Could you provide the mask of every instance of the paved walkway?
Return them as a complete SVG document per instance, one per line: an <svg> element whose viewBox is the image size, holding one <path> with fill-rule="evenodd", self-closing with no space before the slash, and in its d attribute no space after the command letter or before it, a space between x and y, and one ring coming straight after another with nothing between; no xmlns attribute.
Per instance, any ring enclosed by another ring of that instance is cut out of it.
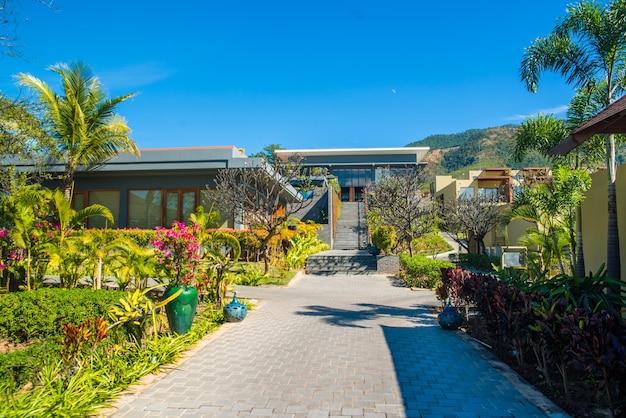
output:
<svg viewBox="0 0 626 418"><path fill-rule="evenodd" d="M133 395L125 395L120 399L115 417L381 417L564 417L562 411L515 379L501 364L494 366L461 338L461 332L444 331L437 324L431 307L439 304L431 291L413 291L398 286L387 276L301 276L288 288L265 288L239 287L238 296L259 299L259 305L243 322L225 325L177 368Z"/></svg>

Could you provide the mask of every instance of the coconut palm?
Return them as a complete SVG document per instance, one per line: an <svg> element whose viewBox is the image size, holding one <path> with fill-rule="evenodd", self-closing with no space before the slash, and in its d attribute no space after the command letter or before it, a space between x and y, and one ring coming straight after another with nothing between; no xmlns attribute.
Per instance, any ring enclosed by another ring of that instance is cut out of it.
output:
<svg viewBox="0 0 626 418"><path fill-rule="evenodd" d="M62 96L56 94L46 83L30 74L17 74L18 84L32 89L37 95L44 109L46 121L58 152L56 156L64 165L63 188L66 199L71 199L75 171L81 167L92 168L114 157L120 152L129 152L135 155L139 153L135 143L129 137L130 129L124 119L115 113L118 104L134 96L130 94L110 99L106 97L105 92L99 80L85 64L79 62L71 64L57 64L48 68L61 77L63 92Z"/></svg>
<svg viewBox="0 0 626 418"><path fill-rule="evenodd" d="M541 74L546 71L554 71L565 77L567 83L579 88L594 89L602 88L599 103L604 108L622 94L626 75L626 2L622 0L614 0L606 5L584 0L577 4L568 5L564 16L559 20L552 33L545 37L539 37L525 50L520 69L521 78L529 91L536 92ZM615 142L615 135L605 135L605 158L608 171L608 220L607 259L607 277L620 278L619 240L617 225L617 212L615 188L616 173Z"/></svg>

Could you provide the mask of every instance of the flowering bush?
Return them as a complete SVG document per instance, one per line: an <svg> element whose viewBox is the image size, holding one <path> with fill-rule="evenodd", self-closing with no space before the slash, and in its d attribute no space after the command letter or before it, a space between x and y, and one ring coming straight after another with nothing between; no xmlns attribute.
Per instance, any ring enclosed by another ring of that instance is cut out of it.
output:
<svg viewBox="0 0 626 418"><path fill-rule="evenodd" d="M8 234L8 230L6 229L0 229L0 272L1 274L2 270L8 267L3 258L4 248L6 244L5 242L5 238Z"/></svg>
<svg viewBox="0 0 626 418"><path fill-rule="evenodd" d="M188 285L192 283L196 272L196 268L199 261L199 240L197 234L197 225L186 226L183 222L175 221L171 229L160 227L156 227L156 237L152 240L152 244L155 249L157 261L164 276L169 280L169 284L173 286Z"/></svg>

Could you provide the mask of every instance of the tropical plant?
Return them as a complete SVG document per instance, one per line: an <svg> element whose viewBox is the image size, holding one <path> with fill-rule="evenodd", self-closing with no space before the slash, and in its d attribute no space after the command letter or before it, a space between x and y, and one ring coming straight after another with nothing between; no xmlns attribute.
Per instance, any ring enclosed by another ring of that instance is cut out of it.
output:
<svg viewBox="0 0 626 418"><path fill-rule="evenodd" d="M72 208L71 202L66 199L62 190L55 190L45 190L44 194L49 203L51 217L58 227L45 246L45 250L49 256L50 266L57 269L63 287L71 288L77 285L82 276L93 273L86 270L85 262L89 259L89 255L84 246L86 236L78 232L87 218L94 216L101 216L113 223L113 216L110 210L101 204L94 204L77 211Z"/></svg>
<svg viewBox="0 0 626 418"><path fill-rule="evenodd" d="M257 286L260 281L267 278L268 276L264 274L262 268L258 268L253 264L247 264L241 263L237 272L237 283L241 285L248 286Z"/></svg>
<svg viewBox="0 0 626 418"><path fill-rule="evenodd" d="M545 262L549 265L553 260L558 263L562 274L566 272L562 262L563 254L563 247L569 243L571 256L569 262L572 272L576 263L575 256L577 243L575 234L576 226L576 209L584 199L584 193L591 185L591 180L587 172L582 170L572 170L563 166L556 166L552 172L552 180L523 188L516 198L513 205L505 210L502 217L502 223L507 226L513 219L524 219L536 223L538 229L531 229L527 232L524 245L533 244L541 246Z"/></svg>
<svg viewBox="0 0 626 418"><path fill-rule="evenodd" d="M371 236L372 244L384 253L389 253L396 244L396 235L395 228L390 225L382 225L377 227L372 231Z"/></svg>
<svg viewBox="0 0 626 418"><path fill-rule="evenodd" d="M174 221L172 228L156 227L156 236L152 241L153 246L161 275L165 278L170 286L190 285L195 277L197 265L200 259L199 251L200 247L200 241L197 235L197 225L186 225L182 222Z"/></svg>
<svg viewBox="0 0 626 418"><path fill-rule="evenodd" d="M216 306L221 309L227 288L226 273L232 268L239 258L241 254L241 248L237 239L233 236L227 233L216 231L207 235L202 243L201 250L201 256L205 263L206 268L215 279L214 286L215 286Z"/></svg>
<svg viewBox="0 0 626 418"><path fill-rule="evenodd" d="M120 290L126 290L132 283L132 287L136 289L141 289L145 287L147 278L154 276L157 270L157 262L155 256L155 248L140 246L133 241L119 236L118 239L112 242L109 255L111 272L115 277Z"/></svg>
<svg viewBox="0 0 626 418"><path fill-rule="evenodd" d="M622 94L626 81L626 73L622 70L626 62L626 8L622 0L614 0L605 5L591 1L584 0L576 4L567 5L566 13L557 23L552 33L545 37L536 38L524 53L520 68L521 78L529 91L536 92L541 74L546 71L554 71L565 77L567 83L579 88L600 92L598 103L601 107L605 107ZM605 137L606 165L608 172L608 227L607 250L607 273L609 277L620 278L620 255L615 182L617 169L614 134L607 134Z"/></svg>
<svg viewBox="0 0 626 418"><path fill-rule="evenodd" d="M137 342L141 342L149 327L152 327L152 331L155 342L158 340L159 329L159 325L165 323L163 316L159 314L160 309L176 298L183 292L182 288L173 293L168 297L155 303L147 295L160 286L158 285L144 289L137 289L133 292L128 292L126 296L119 299L118 303L114 304L108 312L108 316L113 322L108 328L112 328L119 325L123 325L129 338Z"/></svg>
<svg viewBox="0 0 626 418"><path fill-rule="evenodd" d="M53 156L62 161L65 166L62 179L64 194L67 200L71 200L75 170L82 166L89 168L113 158L120 152L129 152L137 156L139 152L134 142L128 137L130 130L125 120L115 113L117 105L135 95L130 94L109 99L105 96L105 91L98 78L94 76L88 66L80 62L70 64L57 64L48 68L61 77L63 95L58 95L43 81L29 74L19 73L17 77L19 84L29 88L37 94L40 103L44 108L46 122L56 147L56 152Z"/></svg>

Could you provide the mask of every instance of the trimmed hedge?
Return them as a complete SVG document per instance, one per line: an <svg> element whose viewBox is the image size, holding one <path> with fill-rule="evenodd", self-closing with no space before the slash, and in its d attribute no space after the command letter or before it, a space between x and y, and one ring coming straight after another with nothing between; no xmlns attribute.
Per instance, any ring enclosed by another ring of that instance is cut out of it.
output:
<svg viewBox="0 0 626 418"><path fill-rule="evenodd" d="M402 278L409 287L417 287L434 289L441 280L441 268L447 268L454 267L454 264L448 261L429 258L421 255L415 255L412 257L407 254L403 254L399 256L402 270L400 274Z"/></svg>
<svg viewBox="0 0 626 418"><path fill-rule="evenodd" d="M109 290L43 288L34 291L9 293L0 297L0 337L11 342L25 342L34 339L42 339L62 334L63 325L70 323L76 325L84 322L87 318L100 317L106 317L107 313L111 306L124 296L126 292Z"/></svg>

